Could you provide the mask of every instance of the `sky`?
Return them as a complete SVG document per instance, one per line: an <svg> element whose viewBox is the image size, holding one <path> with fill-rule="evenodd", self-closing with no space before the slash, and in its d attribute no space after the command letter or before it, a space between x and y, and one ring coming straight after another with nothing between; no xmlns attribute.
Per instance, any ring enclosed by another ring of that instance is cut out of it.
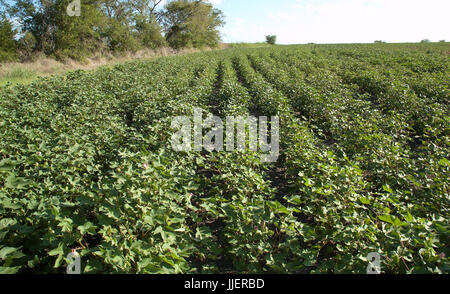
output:
<svg viewBox="0 0 450 294"><path fill-rule="evenodd" d="M376 39L388 42L419 42L424 39L429 39L433 41L445 40L450 41L450 0L275 0L210 0L213 5L224 13L226 24L221 30L223 42L265 42L265 35L277 35L277 44L330 43L373 43Z"/></svg>
<svg viewBox="0 0 450 294"><path fill-rule="evenodd" d="M419 42L424 39L435 41L445 40L450 41L450 0L275 0L209 0L213 5L224 13L226 24L221 29L222 41L227 43L240 42L265 42L265 35L277 35L277 43L281 44L328 43L373 43L376 39L388 42Z"/></svg>

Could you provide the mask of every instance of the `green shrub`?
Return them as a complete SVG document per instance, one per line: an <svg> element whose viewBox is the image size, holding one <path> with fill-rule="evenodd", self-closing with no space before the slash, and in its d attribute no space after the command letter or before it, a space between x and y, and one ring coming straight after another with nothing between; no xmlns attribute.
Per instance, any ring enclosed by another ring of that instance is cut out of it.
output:
<svg viewBox="0 0 450 294"><path fill-rule="evenodd" d="M266 42L271 45L275 45L276 43L276 39L278 38L274 35L267 35L266 38Z"/></svg>

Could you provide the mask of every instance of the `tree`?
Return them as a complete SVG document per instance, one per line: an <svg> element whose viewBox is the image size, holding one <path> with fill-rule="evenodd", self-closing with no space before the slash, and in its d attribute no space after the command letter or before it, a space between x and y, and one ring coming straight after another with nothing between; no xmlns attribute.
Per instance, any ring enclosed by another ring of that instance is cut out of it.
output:
<svg viewBox="0 0 450 294"><path fill-rule="evenodd" d="M155 16L149 21L136 21L136 29L137 31L136 36L140 42L144 47L156 49L154 48L163 47L166 43L166 41L162 34L162 30L161 26L157 23Z"/></svg>
<svg viewBox="0 0 450 294"><path fill-rule="evenodd" d="M52 53L56 56L62 58L69 57L75 59L82 59L90 55L94 52L98 52L104 49L100 33L104 30L106 19L99 9L95 0L82 0L81 7L81 11L82 15L78 17L68 15L66 11L67 7L73 0L60 0L56 1L54 11L60 13L54 19L54 25L56 29L53 36L55 45L54 49Z"/></svg>
<svg viewBox="0 0 450 294"><path fill-rule="evenodd" d="M16 33L11 24L4 14L0 16L0 62L13 61L17 59L17 44L14 38Z"/></svg>
<svg viewBox="0 0 450 294"><path fill-rule="evenodd" d="M205 46L216 47L220 40L220 34L218 28L224 25L223 13L219 10L214 8L211 4L201 1L183 0L171 1L165 6L165 10L162 14L162 20L166 38L170 46L174 48L190 47L199 48Z"/></svg>
<svg viewBox="0 0 450 294"><path fill-rule="evenodd" d="M275 35L267 35L266 38L266 42L271 45L275 45L276 43L277 36Z"/></svg>
<svg viewBox="0 0 450 294"><path fill-rule="evenodd" d="M101 46L100 32L103 21L102 15L95 0L81 0L82 12L82 17L67 15L67 8L73 0L17 0L14 5L11 5L8 9L10 16L17 20L21 27L23 34L30 33L33 35L35 42L34 50L41 51L48 55L54 55L58 57L70 57L79 59L94 52L98 51Z"/></svg>
<svg viewBox="0 0 450 294"><path fill-rule="evenodd" d="M76 59L81 59L96 52L107 50L119 52L136 50L143 46L150 47L161 46L164 42L160 27L155 20L155 10L162 0L81 0L81 16L72 16L67 14L67 7L74 0L18 0L13 4L9 5L5 0L0 0L8 12L10 16L16 18L22 29L22 34L28 38L20 42L26 50L22 50L29 55L30 44L33 44L33 50L43 52L47 55L53 55L60 58L70 57Z"/></svg>
<svg viewBox="0 0 450 294"><path fill-rule="evenodd" d="M429 43L432 42L428 39L424 39L420 42L423 43Z"/></svg>
<svg viewBox="0 0 450 294"><path fill-rule="evenodd" d="M156 19L157 15L156 10L159 5L164 2L161 0L101 0L99 7L106 20L103 28L101 31L101 36L108 49L115 52L134 51L143 47L147 47L156 48L164 45L165 41L162 35L162 29Z"/></svg>
<svg viewBox="0 0 450 294"><path fill-rule="evenodd" d="M18 44L20 59L22 60L26 60L33 56L31 54L35 51L36 45L36 40L34 36L34 35L27 31L19 41Z"/></svg>
<svg viewBox="0 0 450 294"><path fill-rule="evenodd" d="M144 47L155 48L163 46L166 44L165 40L162 34L162 28L157 19L159 15L155 9L164 1L160 0L131 0L132 18L132 23L134 23L136 33L136 37Z"/></svg>
<svg viewBox="0 0 450 294"><path fill-rule="evenodd" d="M135 35L133 31L133 11L132 2L124 0L101 0L99 8L105 17L105 23L100 33L103 43L107 46L108 50L115 52L136 51L139 46L138 42L135 38Z"/></svg>
<svg viewBox="0 0 450 294"><path fill-rule="evenodd" d="M21 57L30 57L33 51L37 51L60 58L70 57L76 59L82 59L97 52L106 50L116 52L135 51L144 47L154 48L166 45L166 38L172 47L197 47L208 46L212 47L218 44L220 38L218 27L224 24L222 12L214 8L211 4L198 0L183 0L171 1L166 4L164 11L160 11L159 7L168 1L158 0L81 0L81 16L72 15L66 11L74 0L0 0L0 14L4 13L10 19L14 19L19 25L22 38L19 43ZM1 47L6 47L10 42L2 41Z"/></svg>
<svg viewBox="0 0 450 294"><path fill-rule="evenodd" d="M156 10L159 5L163 3L163 0L131 0L127 2L129 2L133 11L135 15L143 16L145 18L149 19L149 20L156 16Z"/></svg>

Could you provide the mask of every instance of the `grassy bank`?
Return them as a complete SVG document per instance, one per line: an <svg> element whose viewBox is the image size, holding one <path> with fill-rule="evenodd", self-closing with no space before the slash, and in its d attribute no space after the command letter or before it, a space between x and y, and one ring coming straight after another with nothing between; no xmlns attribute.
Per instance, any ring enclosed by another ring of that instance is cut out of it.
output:
<svg viewBox="0 0 450 294"><path fill-rule="evenodd" d="M211 51L211 48L195 49L187 49L175 50L171 48L163 48L154 50L143 50L133 53L124 54L120 56L108 55L98 55L92 58L88 58L82 62L68 59L69 60L59 61L52 58L41 55L35 56L31 62L13 62L0 64L0 87L10 84L14 85L19 84L29 84L40 77L48 76L56 74L63 74L69 71L81 69L86 70L94 69L101 66L117 64L136 59L149 59L159 57L184 54L202 51ZM225 44L221 44L218 49L223 49L229 47Z"/></svg>

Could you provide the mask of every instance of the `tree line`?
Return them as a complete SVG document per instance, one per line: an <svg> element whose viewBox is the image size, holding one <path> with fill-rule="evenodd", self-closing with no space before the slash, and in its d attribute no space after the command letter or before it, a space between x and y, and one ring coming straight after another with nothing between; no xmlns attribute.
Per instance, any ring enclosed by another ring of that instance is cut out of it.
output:
<svg viewBox="0 0 450 294"><path fill-rule="evenodd" d="M20 0L13 1L7 0L0 0L0 61L10 61L20 59L25 59L36 52L42 52L49 56L53 56L59 59L69 58L82 59L99 52L123 53L148 48L156 49L160 47L169 46L176 49L187 48L216 47L220 40L219 28L225 24L223 13L204 0L174 0L170 1L154 0Z"/></svg>

